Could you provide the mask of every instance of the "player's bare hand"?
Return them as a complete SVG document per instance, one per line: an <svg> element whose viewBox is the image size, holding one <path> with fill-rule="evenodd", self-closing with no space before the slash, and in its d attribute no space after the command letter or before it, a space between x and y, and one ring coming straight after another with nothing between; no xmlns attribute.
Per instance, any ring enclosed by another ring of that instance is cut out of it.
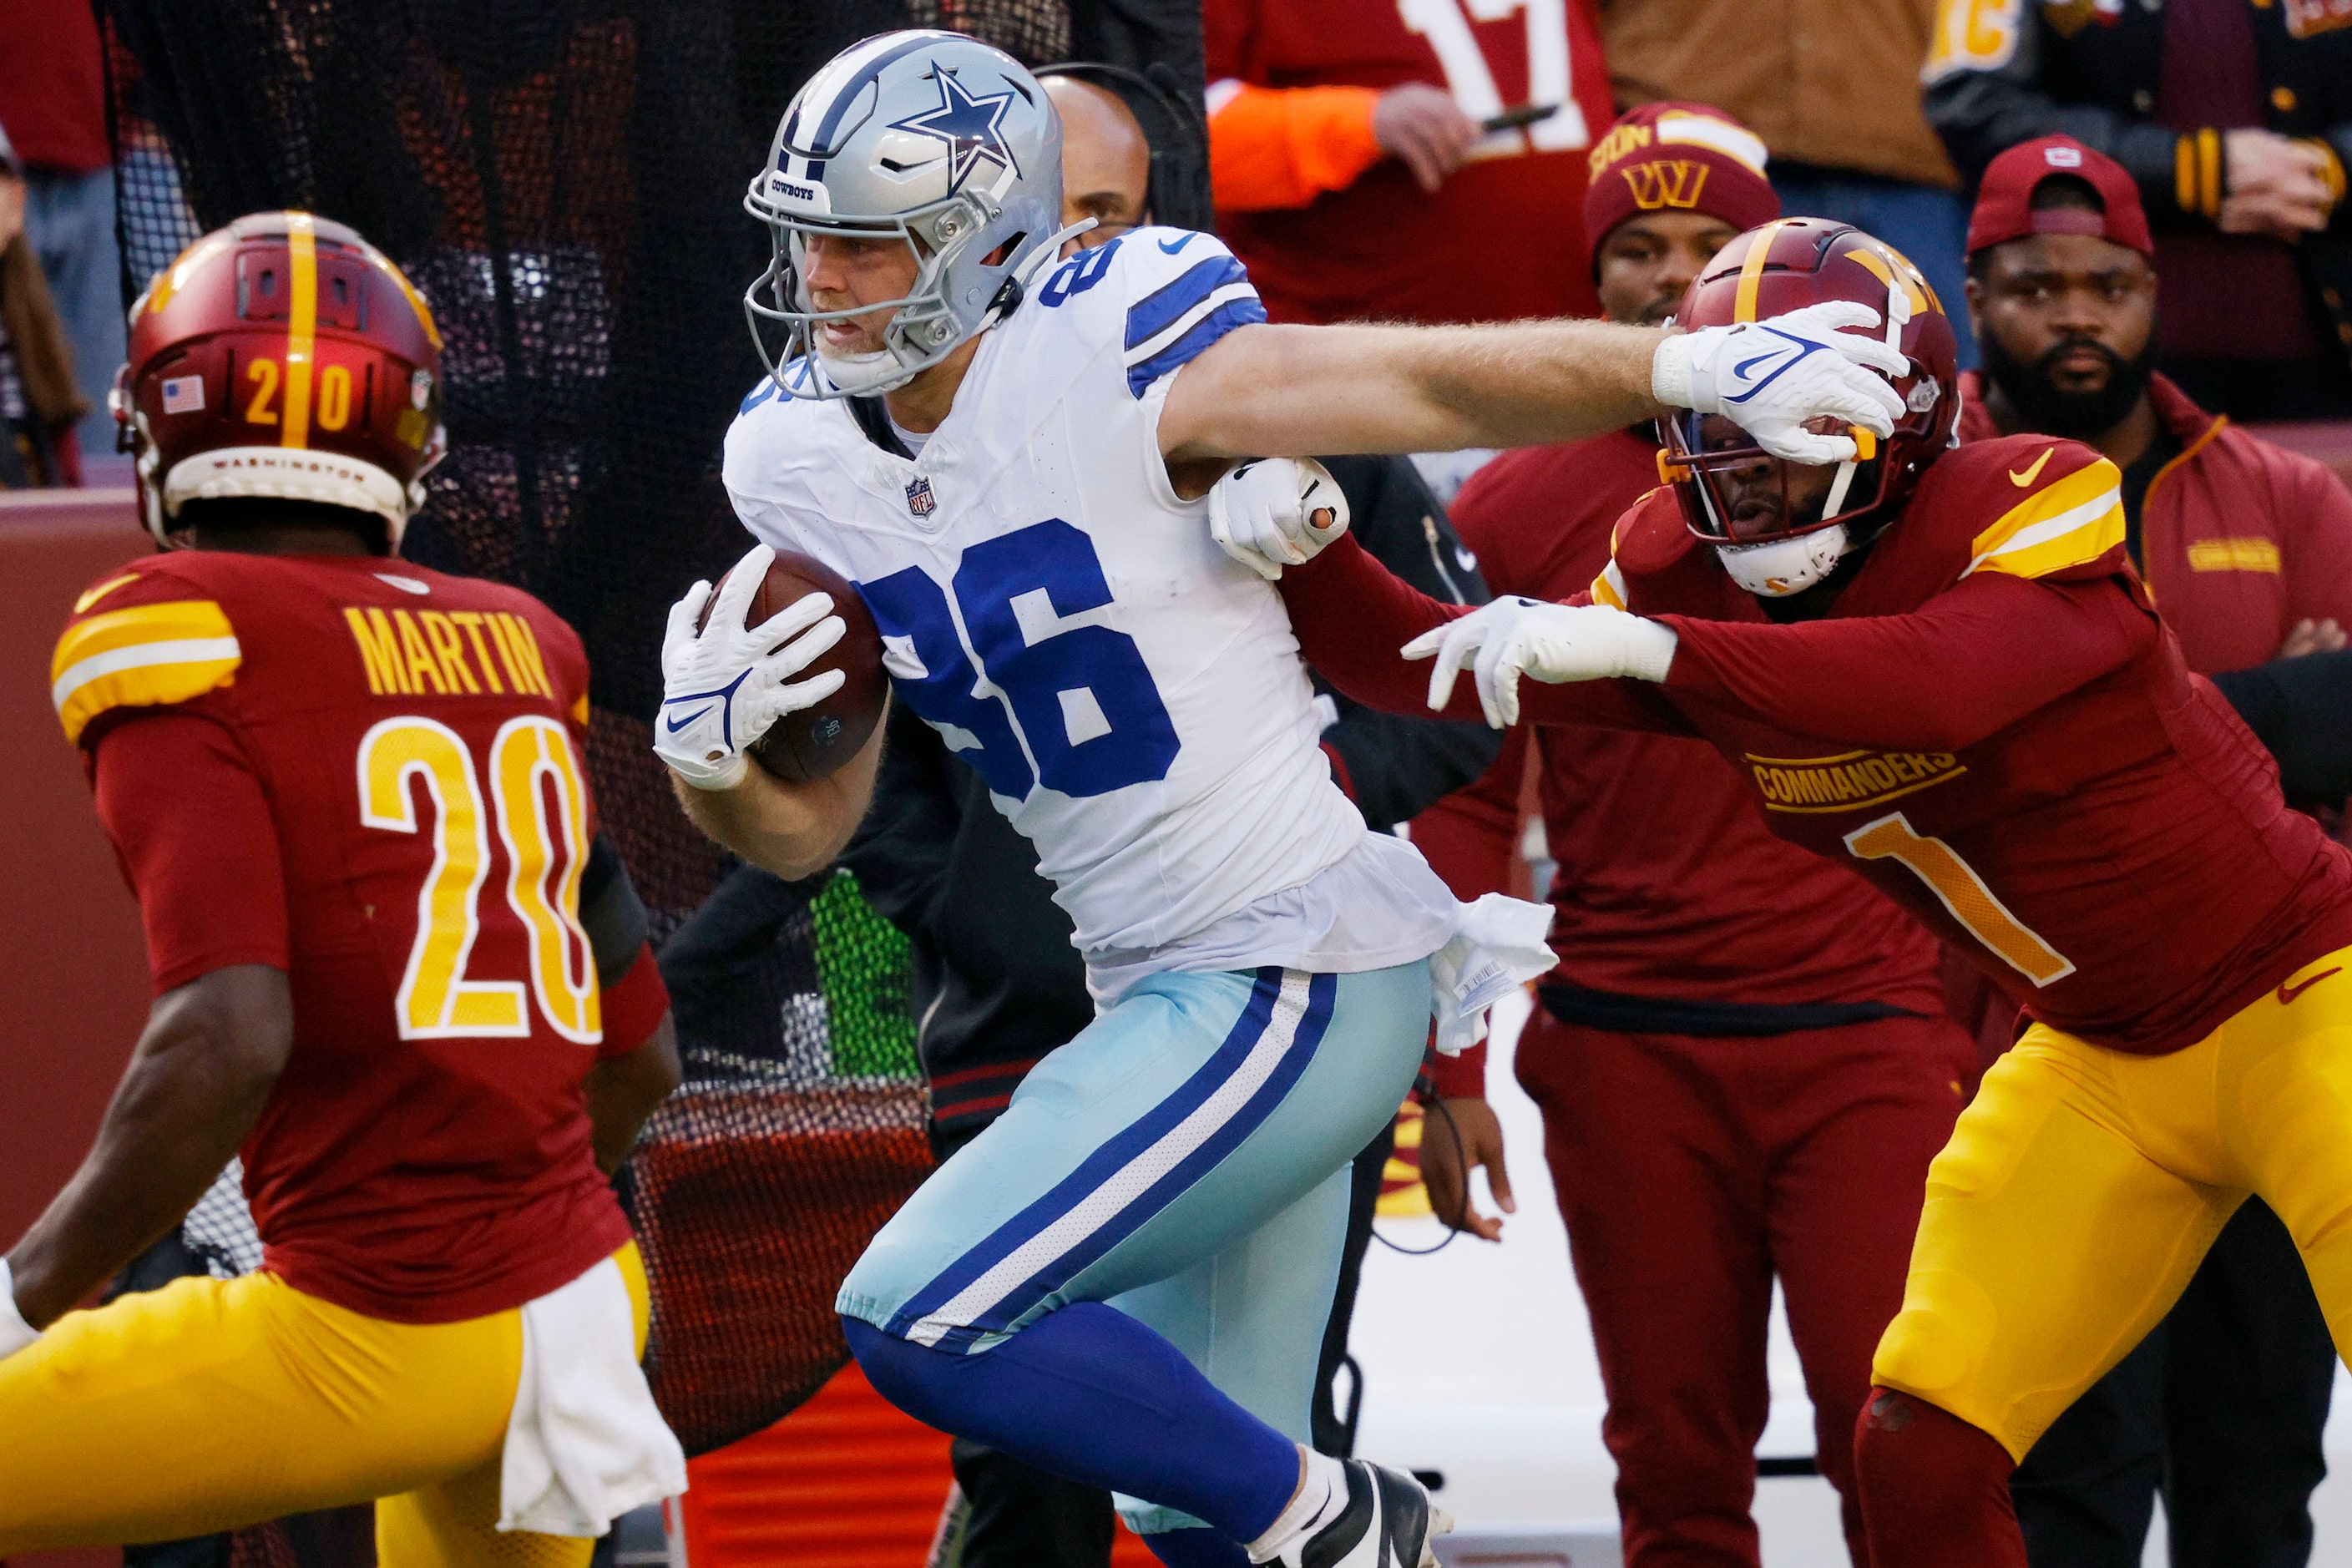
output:
<svg viewBox="0 0 2352 1568"><path fill-rule="evenodd" d="M1465 668L1472 669L1483 713L1490 727L1504 729L1518 721L1518 682L1523 674L1551 684L1620 677L1663 682L1670 669L1678 638L1662 624L1603 605L1565 605L1520 597L1497 599L1408 642L1400 652L1408 660L1434 658L1427 705L1442 712L1450 700L1456 678Z"/></svg>
<svg viewBox="0 0 2352 1568"><path fill-rule="evenodd" d="M1478 127L1446 91L1430 83L1408 82L1385 90L1377 102L1372 128L1380 147L1404 163L1424 192L1436 193L1446 175L1462 164L1471 145L1479 138Z"/></svg>
<svg viewBox="0 0 2352 1568"><path fill-rule="evenodd" d="M2227 193L2216 219L2223 232L2263 234L2289 241L2326 227L2336 199L2326 177L2327 155L2311 143L2252 127L2226 132L2223 138Z"/></svg>
<svg viewBox="0 0 2352 1568"><path fill-rule="evenodd" d="M1886 437L1906 409L1888 379L1906 374L1909 361L1882 338L1845 329L1875 329L1882 313L1859 302L1831 300L1763 321L1674 334L1659 343L1653 363L1653 395L1662 403L1731 418L1776 458L1822 467L1852 459L1858 449L1850 435L1821 435L1806 426L1822 416Z"/></svg>
<svg viewBox="0 0 2352 1568"><path fill-rule="evenodd" d="M1471 1169L1484 1167L1495 1203L1504 1215L1517 1213L1506 1164L1504 1135L1498 1119L1486 1100L1464 1098L1437 1100L1423 1120L1421 1173L1435 1216L1450 1227L1490 1242L1498 1241L1503 1228L1502 1217L1479 1213L1472 1203L1468 1179Z"/></svg>
<svg viewBox="0 0 2352 1568"><path fill-rule="evenodd" d="M1347 531L1350 519L1347 499L1329 472L1313 458L1272 458L1242 465L1222 478L1209 494L1213 539L1228 556L1271 582L1279 578L1283 565L1303 564Z"/></svg>
<svg viewBox="0 0 2352 1568"><path fill-rule="evenodd" d="M757 626L746 626L746 613L775 555L764 543L747 553L719 588L698 581L670 612L662 657L666 695L656 721L655 751L687 783L701 790L730 790L740 784L750 764L744 750L783 715L812 706L839 689L846 676L835 668L803 680L793 679L845 636L847 628L825 593L809 594Z"/></svg>
<svg viewBox="0 0 2352 1568"><path fill-rule="evenodd" d="M2336 620L2305 618L2295 625L2288 633L2273 657L2279 659L2296 658L2317 653L2342 650L2352 640Z"/></svg>

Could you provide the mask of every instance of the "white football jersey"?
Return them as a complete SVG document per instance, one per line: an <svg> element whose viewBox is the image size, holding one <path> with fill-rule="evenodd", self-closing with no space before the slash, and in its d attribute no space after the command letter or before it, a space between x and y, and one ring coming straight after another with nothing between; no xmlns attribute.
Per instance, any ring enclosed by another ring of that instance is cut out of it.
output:
<svg viewBox="0 0 2352 1568"><path fill-rule="evenodd" d="M1328 773L1310 687L1276 589L1223 554L1210 538L1205 504L1175 496L1158 447L1156 424L1173 374L1228 331L1265 317L1241 266L1213 237L1147 227L1058 263L1008 319L985 333L949 416L912 461L882 449L844 402L785 399L766 383L747 400L725 443L724 480L739 516L765 542L814 555L858 584L881 632L896 693L984 776L999 806L1032 842L1086 952L1164 949L1269 896L1299 887L1349 857L1369 830Z"/></svg>

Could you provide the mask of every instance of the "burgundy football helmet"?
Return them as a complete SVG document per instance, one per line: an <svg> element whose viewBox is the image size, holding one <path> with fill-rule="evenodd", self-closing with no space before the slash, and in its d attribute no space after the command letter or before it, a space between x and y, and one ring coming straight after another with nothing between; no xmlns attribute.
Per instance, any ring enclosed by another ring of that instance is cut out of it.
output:
<svg viewBox="0 0 2352 1568"><path fill-rule="evenodd" d="M304 212L253 213L199 239L152 281L131 310L128 362L120 372L110 404L135 461L144 521L167 547L172 521L188 500L246 497L304 500L353 509L383 518L395 551L407 519L425 502L424 478L445 453L439 378L440 337L427 305L394 264L350 227Z"/></svg>
<svg viewBox="0 0 2352 1568"><path fill-rule="evenodd" d="M1950 445L1959 409L1955 332L1939 301L1916 267L1894 248L1854 227L1823 219L1798 217L1764 224L1729 242L1690 285L1674 320L1686 329L1735 325L1832 300L1860 301L1881 314L1877 334L1908 358L1909 370L1891 383L1906 402L1906 415L1884 442L1855 427L1856 458L1838 465L1818 504L1792 494L1790 464L1774 458L1731 420L1685 412L1659 421L1665 438L1660 474L1674 485L1690 531L1717 547L1727 571L1748 591L1773 596L1796 592L1826 575L1840 557L1892 522L1930 464ZM1751 517L1736 514L1731 476L1748 477L1768 463L1780 481L1780 510L1750 505Z"/></svg>

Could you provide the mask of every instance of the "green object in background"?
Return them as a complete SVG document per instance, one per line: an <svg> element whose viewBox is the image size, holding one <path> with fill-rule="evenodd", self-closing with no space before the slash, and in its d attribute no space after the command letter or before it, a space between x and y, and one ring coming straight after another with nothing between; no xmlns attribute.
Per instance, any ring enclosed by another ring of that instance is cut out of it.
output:
<svg viewBox="0 0 2352 1568"><path fill-rule="evenodd" d="M915 1047L915 1026L908 996L908 945L904 935L875 911L864 897L853 874L842 869L809 904L819 980L827 1011L834 1078L916 1078L919 1070Z"/></svg>

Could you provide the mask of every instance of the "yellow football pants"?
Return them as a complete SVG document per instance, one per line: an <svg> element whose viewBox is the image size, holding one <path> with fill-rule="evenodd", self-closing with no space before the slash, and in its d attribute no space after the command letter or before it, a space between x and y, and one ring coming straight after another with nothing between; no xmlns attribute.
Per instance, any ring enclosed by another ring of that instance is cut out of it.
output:
<svg viewBox="0 0 2352 1568"><path fill-rule="evenodd" d="M2340 1356L2352 1349L2352 947L2313 962L2191 1047L2166 1057L2126 1056L2035 1025L1992 1069L1930 1170L1902 1310L1883 1336L1873 1370L1877 1384L1912 1394L1992 1434L2021 1461L2048 1426L2165 1317L2225 1222L2249 1193L2261 1194L2280 1215L2303 1254Z"/></svg>
<svg viewBox="0 0 2352 1568"><path fill-rule="evenodd" d="M62 1319L34 1346L0 1363L0 1557L63 1546L157 1542L202 1535L301 1512L376 1500L377 1549L382 1568L586 1568L591 1541L497 1531L504 1439L523 1361L520 1310L452 1324L414 1325L373 1319L302 1294L268 1273L227 1281L194 1277ZM640 1351L646 1328L647 1300L643 1267L634 1243L616 1255L634 1302Z"/></svg>

